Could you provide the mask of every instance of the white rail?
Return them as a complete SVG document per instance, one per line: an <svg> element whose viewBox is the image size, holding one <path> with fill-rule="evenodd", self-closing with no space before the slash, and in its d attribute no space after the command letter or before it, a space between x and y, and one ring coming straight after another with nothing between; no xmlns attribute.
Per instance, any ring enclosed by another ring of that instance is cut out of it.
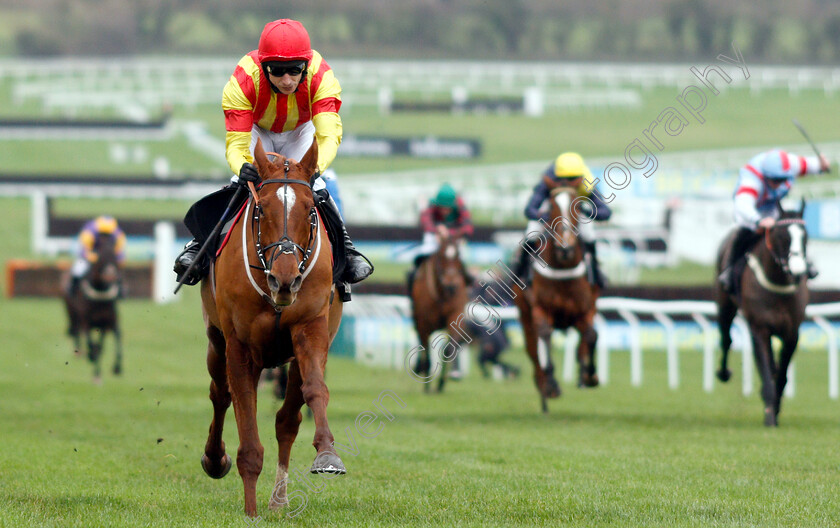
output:
<svg viewBox="0 0 840 528"><path fill-rule="evenodd" d="M643 381L643 351L641 343L641 324L639 316L652 316L665 330L669 388L676 389L680 385L678 337L674 316L688 316L695 322L703 336L703 363L702 386L708 393L714 389L717 331L711 320L717 315L714 303L707 301L657 301L610 297L605 297L598 300L599 315L596 319L596 326L603 336L609 326L609 332L625 331L630 345L631 385L640 386ZM374 357L378 348L387 347L389 358L385 363L401 369L404 354L417 343L411 325L409 300L402 296L358 295L345 308L345 314L361 320L368 318L373 319L366 327L370 333L364 336L357 335L357 355ZM828 321L827 317L840 317L840 302L810 305L805 313L827 336L828 397L835 400L840 397L840 377L836 328ZM753 363L751 345L745 321L738 315L734 327L738 329L742 361L742 391L746 396L753 392ZM576 338L571 331L566 335L563 365L563 379L574 380ZM609 381L609 345L606 339L600 339L596 352L599 366L599 379L606 385ZM495 315L504 320L518 320L518 313L515 307L493 308ZM617 312L626 324L607 324L602 312ZM792 364L789 370L789 383L786 394L793 397L795 389L795 371ZM465 314L474 314L477 307L486 311L482 304L465 307Z"/></svg>

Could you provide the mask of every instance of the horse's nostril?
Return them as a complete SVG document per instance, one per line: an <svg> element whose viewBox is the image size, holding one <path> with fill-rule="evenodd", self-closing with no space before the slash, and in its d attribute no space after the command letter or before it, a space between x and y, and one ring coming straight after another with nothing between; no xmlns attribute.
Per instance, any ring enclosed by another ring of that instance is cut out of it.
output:
<svg viewBox="0 0 840 528"><path fill-rule="evenodd" d="M298 292L302 284L302 275L298 274L293 280L290 286L290 290L294 293Z"/></svg>
<svg viewBox="0 0 840 528"><path fill-rule="evenodd" d="M273 274L269 274L268 273L267 278L268 285L271 291L275 293L279 291L279 282Z"/></svg>

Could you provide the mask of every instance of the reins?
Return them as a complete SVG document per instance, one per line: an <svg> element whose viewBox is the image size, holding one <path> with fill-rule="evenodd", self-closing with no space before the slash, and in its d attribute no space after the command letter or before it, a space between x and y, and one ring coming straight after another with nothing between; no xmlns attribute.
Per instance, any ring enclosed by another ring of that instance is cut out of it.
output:
<svg viewBox="0 0 840 528"><path fill-rule="evenodd" d="M243 222L242 242L246 273L254 289L259 293L261 297L273 307L278 316L283 308L275 304L270 295L263 291L251 275L251 269L261 270L268 277L272 265L277 258L282 255L295 255L296 259L299 252L302 256L297 265L298 272L302 274L301 280L305 279L311 271L320 252L321 242L319 234L319 222L316 207L311 207L309 214L309 234L305 248L291 239L288 234L288 209L287 200L283 199L283 234L278 241L263 247L261 241L262 234L260 219L266 215L259 198L258 190L269 184L278 184L286 186L292 184L303 185L311 189L309 183L300 180L289 178L275 178L263 180L256 186L250 181L249 185L254 203L254 210L250 218L251 234L255 251L259 260L259 265L250 264L247 249L246 222ZM288 174L291 166L287 158L284 162L284 174ZM246 208L250 211L251 204L250 200ZM289 190L284 187L284 195ZM267 153L276 156L276 153Z"/></svg>
<svg viewBox="0 0 840 528"><path fill-rule="evenodd" d="M770 235L772 228L764 230L765 245L774 261L785 273L790 273L786 258L777 255L773 247L772 240ZM785 219L782 219L776 222L774 226L797 225L806 225L804 219L798 218L789 218Z"/></svg>

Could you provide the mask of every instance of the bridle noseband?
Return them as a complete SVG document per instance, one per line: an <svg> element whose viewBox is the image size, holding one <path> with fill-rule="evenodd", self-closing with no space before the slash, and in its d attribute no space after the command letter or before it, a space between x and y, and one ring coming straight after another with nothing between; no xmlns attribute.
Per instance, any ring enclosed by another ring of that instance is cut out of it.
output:
<svg viewBox="0 0 840 528"><path fill-rule="evenodd" d="M283 200L284 217L283 234L279 240L263 247L261 243L261 237L260 218L265 215L263 207L257 199L253 215L251 219L252 236L260 266L250 265L255 269L261 269L266 275L270 273L271 266L280 255L289 254L295 255L299 252L302 256L298 263L298 272L303 273L312 255L313 249L313 243L317 234L318 224L317 210L314 206L310 209L309 218L310 229L306 247L299 245L288 236L288 216L287 201ZM284 185L294 184L303 185L311 189L309 183L299 180L288 178L264 179L256 188L260 189L267 184L279 184ZM284 161L284 171L287 175L289 171L289 159Z"/></svg>
<svg viewBox="0 0 840 528"><path fill-rule="evenodd" d="M781 255L777 254L773 246L772 239L770 234L773 228L765 229L765 246L776 264L786 275L791 275L789 260L789 255ZM800 225L805 226L805 220L798 218L788 218L777 221L774 226Z"/></svg>

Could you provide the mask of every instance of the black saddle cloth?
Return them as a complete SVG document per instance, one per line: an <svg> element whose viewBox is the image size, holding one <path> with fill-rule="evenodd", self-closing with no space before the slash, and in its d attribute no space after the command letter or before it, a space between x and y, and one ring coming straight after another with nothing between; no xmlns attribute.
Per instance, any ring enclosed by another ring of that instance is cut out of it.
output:
<svg viewBox="0 0 840 528"><path fill-rule="evenodd" d="M227 186L202 198L191 206L184 218L183 222L198 243L202 245L209 240L216 223L220 220L236 191L236 186ZM316 206L325 225L332 246L333 276L334 283L344 286L340 279L346 266L346 253L341 219L335 216L327 197L314 193ZM231 225L225 225L216 240L210 241L213 245L207 253L214 255ZM248 194L244 194L231 208L225 221L229 223L247 198Z"/></svg>

